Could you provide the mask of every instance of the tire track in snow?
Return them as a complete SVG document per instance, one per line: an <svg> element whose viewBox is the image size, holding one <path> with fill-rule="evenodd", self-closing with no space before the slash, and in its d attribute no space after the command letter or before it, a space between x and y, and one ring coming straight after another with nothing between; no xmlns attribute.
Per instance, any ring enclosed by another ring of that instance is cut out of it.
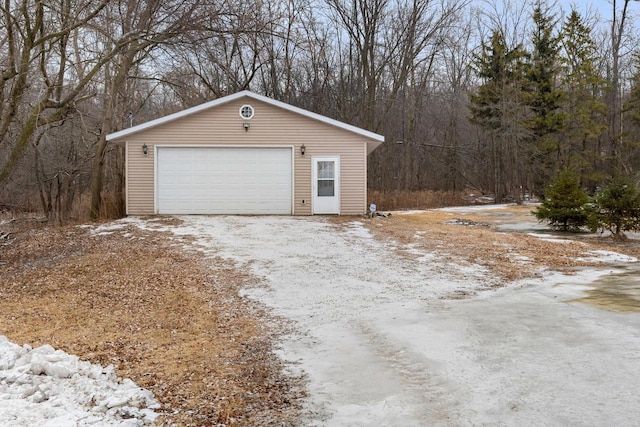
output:
<svg viewBox="0 0 640 427"><path fill-rule="evenodd" d="M450 391L452 386L446 379L432 374L438 370L435 361L426 359L421 355L403 347L399 346L378 330L364 323L359 323L358 328L371 344L373 351L383 360L387 362L389 369L395 371L405 384L412 389L412 393L422 399L416 403L416 414L419 419L426 420L431 420L432 425L438 422L443 423L452 418L452 410L457 404Z"/></svg>

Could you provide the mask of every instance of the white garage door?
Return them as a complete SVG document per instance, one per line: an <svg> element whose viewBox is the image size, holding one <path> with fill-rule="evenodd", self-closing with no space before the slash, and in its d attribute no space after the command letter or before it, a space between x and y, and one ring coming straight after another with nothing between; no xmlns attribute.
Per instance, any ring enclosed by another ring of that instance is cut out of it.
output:
<svg viewBox="0 0 640 427"><path fill-rule="evenodd" d="M165 214L292 214L292 152L290 148L230 148L196 147L157 147L157 203L158 213Z"/></svg>

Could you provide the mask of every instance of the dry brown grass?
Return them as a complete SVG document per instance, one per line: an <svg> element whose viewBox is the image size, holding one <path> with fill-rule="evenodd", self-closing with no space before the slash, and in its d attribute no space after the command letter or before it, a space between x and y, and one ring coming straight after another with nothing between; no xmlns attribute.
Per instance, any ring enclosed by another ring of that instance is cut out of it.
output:
<svg viewBox="0 0 640 427"><path fill-rule="evenodd" d="M557 242L545 240L525 233L498 231L495 226L508 216L512 219L531 219L532 206L515 206L492 211L492 215L468 214L438 210L426 211L422 213L397 215L387 218L375 218L366 222L376 238L386 241L392 239L404 244L411 244L425 250L438 252L442 263L463 261L484 266L497 275L502 282L536 276L544 269L549 269L569 271L574 267L598 264L591 261L579 259L593 257L587 251L600 250L609 250L640 257L640 249L637 244L616 242L609 238L571 236L578 241ZM469 226L446 224L453 219L465 219L473 224Z"/></svg>
<svg viewBox="0 0 640 427"><path fill-rule="evenodd" d="M65 224L76 224L88 222L90 218L91 197L89 191L79 195L75 198L70 211L67 217L63 218ZM121 204L120 195L111 191L103 191L99 214L100 220L109 220L118 219L122 217L124 213L124 209Z"/></svg>
<svg viewBox="0 0 640 427"><path fill-rule="evenodd" d="M64 210L61 214L61 218L57 218L53 213L51 223L68 225L85 223L91 220L90 215L91 197L89 191L76 195L68 211ZM27 217L46 219L46 215L38 197L34 196L32 197L25 197L25 202L19 206L11 207L0 204L0 220L14 217L19 219ZM120 197L117 193L110 191L103 191L99 214L99 219L103 221L118 219L124 216L124 209L121 203Z"/></svg>
<svg viewBox="0 0 640 427"><path fill-rule="evenodd" d="M170 245L170 239L158 232L145 232L132 227L108 235L91 237L86 229L77 227L39 228L15 226L12 244L0 248L1 281L0 294L0 331L12 341L36 346L47 343L95 363L115 365L119 375L131 378L143 387L150 389L162 403L166 413L162 422L183 425L293 425L296 417L301 389L297 380L285 377L270 344L279 331L266 325L274 323L257 305L238 296L238 289L254 283L254 278L233 268L221 259L203 264L200 257Z"/></svg>
<svg viewBox="0 0 640 427"><path fill-rule="evenodd" d="M71 212L69 213L69 217L66 221L70 224L76 224L88 222L90 219L90 196L87 192L76 197L72 206Z"/></svg>
<svg viewBox="0 0 640 427"><path fill-rule="evenodd" d="M402 190L385 192L374 190L368 190L368 199L369 203L374 203L379 211L415 209L427 209L450 206L455 206L464 205L469 203L469 198L467 194L463 192L411 191Z"/></svg>

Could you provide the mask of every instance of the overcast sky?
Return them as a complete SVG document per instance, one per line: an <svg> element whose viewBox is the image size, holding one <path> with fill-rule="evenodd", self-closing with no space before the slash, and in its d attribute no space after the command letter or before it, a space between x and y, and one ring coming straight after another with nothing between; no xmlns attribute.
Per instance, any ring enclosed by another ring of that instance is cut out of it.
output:
<svg viewBox="0 0 640 427"><path fill-rule="evenodd" d="M610 19L612 14L613 4L613 0L559 0L558 4L562 6L566 13L571 10L572 4L582 15L586 15L590 11L598 11L603 19ZM628 9L632 16L637 17L640 13L640 1L632 0ZM616 5L619 10L621 10L625 0L617 0Z"/></svg>

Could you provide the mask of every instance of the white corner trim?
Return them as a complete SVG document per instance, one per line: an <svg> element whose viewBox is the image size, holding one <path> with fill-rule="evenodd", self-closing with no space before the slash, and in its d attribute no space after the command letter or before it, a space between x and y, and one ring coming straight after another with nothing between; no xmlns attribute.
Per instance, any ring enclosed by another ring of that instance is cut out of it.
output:
<svg viewBox="0 0 640 427"><path fill-rule="evenodd" d="M125 156L124 154L125 162L125 215L128 216L129 214L129 205L130 207L129 194L130 194L129 187L129 158L130 152L128 143L125 143Z"/></svg>
<svg viewBox="0 0 640 427"><path fill-rule="evenodd" d="M364 202L363 211L366 215L368 208L368 159L367 146L368 145L364 144L364 158L363 156L364 162Z"/></svg>
<svg viewBox="0 0 640 427"><path fill-rule="evenodd" d="M159 181L158 172L158 145L154 144L153 151L153 165L154 197L153 195L154 201L154 214L159 214L158 201L158 185Z"/></svg>

